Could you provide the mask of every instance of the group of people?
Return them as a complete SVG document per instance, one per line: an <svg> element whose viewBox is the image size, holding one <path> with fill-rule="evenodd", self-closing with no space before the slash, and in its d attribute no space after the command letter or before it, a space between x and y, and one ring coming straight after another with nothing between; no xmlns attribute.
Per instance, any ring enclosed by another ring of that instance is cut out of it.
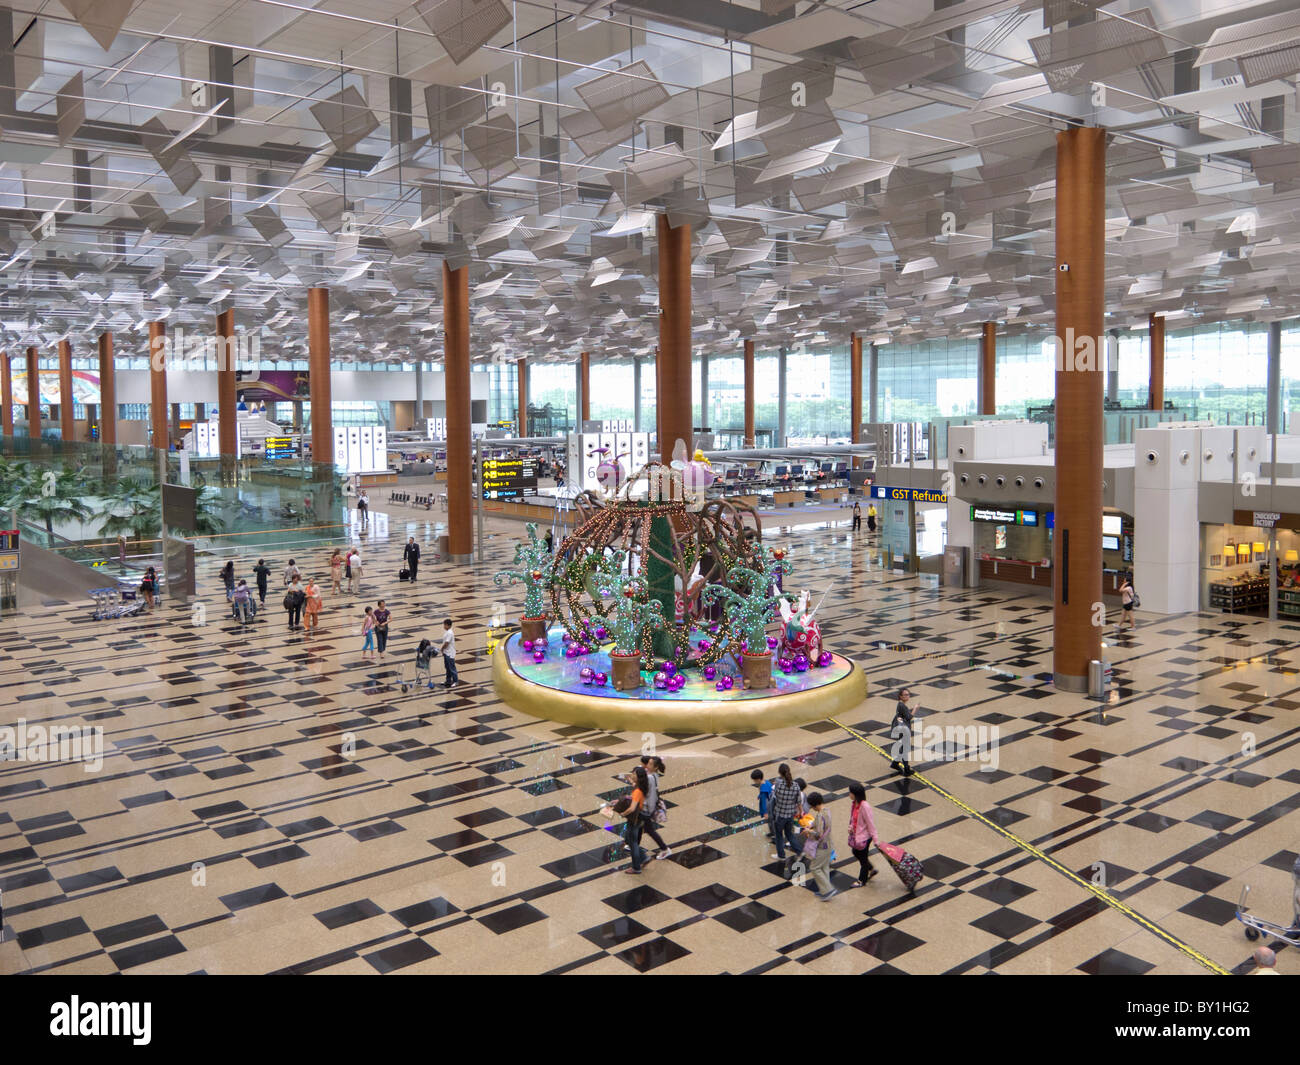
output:
<svg viewBox="0 0 1300 1065"><path fill-rule="evenodd" d="M830 882L830 865L833 857L832 824L826 798L819 792L806 793L806 784L802 779L793 777L788 765L782 763L774 780L765 780L762 770L756 769L751 774L752 783L759 790L759 813L765 820L777 850L770 857L785 862L783 876L790 878L798 865L814 878L818 900L826 902L839 893ZM848 818L847 845L859 863L859 874L853 886L862 886L879 871L869 861L869 848L879 838L863 784L849 784L851 803ZM791 848L786 856L786 844Z"/></svg>
<svg viewBox="0 0 1300 1065"><path fill-rule="evenodd" d="M855 500L852 511L852 531L860 531L862 525L862 513L860 502ZM868 532L875 532L877 528L877 513L874 503L869 503L867 510Z"/></svg>
<svg viewBox="0 0 1300 1065"><path fill-rule="evenodd" d="M666 765L661 757L653 755L642 755L640 764L618 778L632 785L632 792L613 805L612 812L625 818L624 839L632 862L622 872L639 876L649 857L640 842L648 834L659 848L654 855L654 859L663 859L671 856L671 850L658 831L667 821L666 806L659 794L660 777L666 772Z"/></svg>

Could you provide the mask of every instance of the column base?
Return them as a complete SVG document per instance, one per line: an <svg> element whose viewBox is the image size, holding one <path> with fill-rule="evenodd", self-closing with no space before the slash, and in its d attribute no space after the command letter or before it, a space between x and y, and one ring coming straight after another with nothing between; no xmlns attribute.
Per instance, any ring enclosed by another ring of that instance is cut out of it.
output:
<svg viewBox="0 0 1300 1065"><path fill-rule="evenodd" d="M1088 676L1076 676L1053 672L1053 684L1059 690L1074 693L1088 693Z"/></svg>
<svg viewBox="0 0 1300 1065"><path fill-rule="evenodd" d="M473 553L460 555L450 554L446 556L446 560L453 563L464 564L473 562Z"/></svg>

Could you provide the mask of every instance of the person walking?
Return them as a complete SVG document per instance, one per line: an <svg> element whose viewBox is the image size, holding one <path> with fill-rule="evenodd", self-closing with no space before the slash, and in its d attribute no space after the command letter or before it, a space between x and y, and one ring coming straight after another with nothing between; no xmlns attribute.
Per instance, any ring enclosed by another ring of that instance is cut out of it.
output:
<svg viewBox="0 0 1300 1065"><path fill-rule="evenodd" d="M367 606L360 630L363 637L362 661L373 661L374 643L374 626L373 607Z"/></svg>
<svg viewBox="0 0 1300 1065"><path fill-rule="evenodd" d="M648 775L643 767L638 766L633 770L634 786L625 808L621 811L626 819L626 840L631 858L631 865L623 870L624 873L640 875L647 856L640 843L644 828L646 796L649 789Z"/></svg>
<svg viewBox="0 0 1300 1065"><path fill-rule="evenodd" d="M232 599L232 595L235 585L234 560L229 560L222 569L220 575L225 588L228 600Z"/></svg>
<svg viewBox="0 0 1300 1065"><path fill-rule="evenodd" d="M862 515L860 503L855 500L852 511L852 531L860 531L862 523Z"/></svg>
<svg viewBox="0 0 1300 1065"><path fill-rule="evenodd" d="M303 615L305 622L306 633L309 637L318 626L319 615L323 605L323 598L319 587L313 578L309 578L304 591L304 598Z"/></svg>
<svg viewBox="0 0 1300 1065"><path fill-rule="evenodd" d="M893 748L894 756L890 764L893 769L907 777L914 774L910 766L911 746L913 723L913 712L910 706L911 691L904 687L899 694L894 716L891 725L890 734L894 742Z"/></svg>
<svg viewBox="0 0 1300 1065"><path fill-rule="evenodd" d="M145 598L147 609L153 609L157 592L157 577L155 567L151 566L146 569L140 585L140 589Z"/></svg>
<svg viewBox="0 0 1300 1065"><path fill-rule="evenodd" d="M349 559L348 566L350 571L349 582L349 591L355 594L359 594L361 588L363 573L363 565L361 556L358 550L354 549Z"/></svg>
<svg viewBox="0 0 1300 1065"><path fill-rule="evenodd" d="M646 775L648 786L644 808L644 817L643 822L644 830L655 842L658 848L654 855L656 860L665 859L671 855L671 848L663 839L658 830L661 802L659 791L660 778L666 770L666 765L659 756L643 756L642 760Z"/></svg>
<svg viewBox="0 0 1300 1065"><path fill-rule="evenodd" d="M868 505L867 516L867 523L868 531L874 533L877 528L877 512L874 503Z"/></svg>
<svg viewBox="0 0 1300 1065"><path fill-rule="evenodd" d="M335 548L329 561L332 594L338 595L341 591L341 582L343 574L344 560L340 549Z"/></svg>
<svg viewBox="0 0 1300 1065"><path fill-rule="evenodd" d="M1133 613L1135 594L1135 588L1126 574L1120 586L1120 593L1122 609L1121 619L1118 627L1122 629L1126 623L1130 628L1134 627Z"/></svg>
<svg viewBox="0 0 1300 1065"><path fill-rule="evenodd" d="M444 618L444 632L438 648L443 658L445 674L445 682L444 687L449 688L458 683L459 679L456 664L455 634L451 618Z"/></svg>
<svg viewBox="0 0 1300 1065"><path fill-rule="evenodd" d="M368 494L364 490L358 495L357 505L358 517L363 524L368 522Z"/></svg>
<svg viewBox="0 0 1300 1065"><path fill-rule="evenodd" d="M301 614L305 599L305 593L296 576L287 589L283 601L283 605L288 615L288 626L291 631L300 628Z"/></svg>
<svg viewBox="0 0 1300 1065"><path fill-rule="evenodd" d="M777 851L770 857L786 861L785 843L788 842L792 850L790 861L797 857L800 849L794 833L794 822L802 806L802 794L792 775L788 765L783 763L778 768L778 776L773 783L770 799L770 808L773 832Z"/></svg>
<svg viewBox="0 0 1300 1065"><path fill-rule="evenodd" d="M548 554L554 554L554 541L553 530L547 529L544 540Z"/></svg>
<svg viewBox="0 0 1300 1065"><path fill-rule="evenodd" d="M301 579L301 573L296 564L296 559L290 558L283 574L283 581L286 587L291 585L295 580Z"/></svg>
<svg viewBox="0 0 1300 1065"><path fill-rule="evenodd" d="M838 890L832 887L829 876L831 852L831 821L829 813L825 808L824 797L819 793L814 792L807 798L813 817L812 824L804 831L805 841L804 856L811 861L810 870L816 884L818 900L825 902L838 894Z"/></svg>
<svg viewBox="0 0 1300 1065"><path fill-rule="evenodd" d="M119 534L117 542L118 550L118 558L120 570L124 575L126 571L127 540L124 534Z"/></svg>
<svg viewBox="0 0 1300 1065"><path fill-rule="evenodd" d="M759 813L766 825L769 838L774 840L775 836L772 819L770 798L773 786L773 782L764 778L764 772L760 769L755 769L751 774L751 784L758 789Z"/></svg>
<svg viewBox="0 0 1300 1065"><path fill-rule="evenodd" d="M872 843L877 837L871 806L866 799L865 787L860 783L851 783L849 789L852 798L848 828L848 844L855 858L859 861L860 869L858 879L854 882L855 887L863 885L878 872L869 861L869 849Z"/></svg>
<svg viewBox="0 0 1300 1065"><path fill-rule="evenodd" d="M373 614L378 655L380 661L384 661L389 632L389 620L392 613L386 608L384 600L379 600Z"/></svg>
<svg viewBox="0 0 1300 1065"><path fill-rule="evenodd" d="M409 538L404 550L404 560L409 571L409 580L412 584L416 583L420 556L420 547L413 536Z"/></svg>
<svg viewBox="0 0 1300 1065"><path fill-rule="evenodd" d="M231 595L232 609L232 615L246 623L250 620L251 602L251 594L245 580L241 579L232 591Z"/></svg>
<svg viewBox="0 0 1300 1065"><path fill-rule="evenodd" d="M264 559L260 558L253 570L256 582L260 604L264 606L268 587L269 577L271 573L271 569L266 563Z"/></svg>

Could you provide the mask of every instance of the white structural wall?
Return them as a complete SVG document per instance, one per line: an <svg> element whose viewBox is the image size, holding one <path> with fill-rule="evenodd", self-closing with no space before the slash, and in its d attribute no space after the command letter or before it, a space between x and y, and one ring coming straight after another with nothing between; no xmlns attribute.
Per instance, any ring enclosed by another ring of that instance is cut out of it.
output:
<svg viewBox="0 0 1300 1065"><path fill-rule="evenodd" d="M331 395L335 401L413 401L416 397L415 373L386 371L336 371L331 372ZM213 404L217 402L217 375L215 371L194 371L168 369L168 402L173 403L198 403ZM150 398L149 370L118 370L116 379L118 404L148 403ZM423 400L442 402L445 398L445 376L440 370L423 374ZM470 373L471 400L488 400L490 395L490 374Z"/></svg>

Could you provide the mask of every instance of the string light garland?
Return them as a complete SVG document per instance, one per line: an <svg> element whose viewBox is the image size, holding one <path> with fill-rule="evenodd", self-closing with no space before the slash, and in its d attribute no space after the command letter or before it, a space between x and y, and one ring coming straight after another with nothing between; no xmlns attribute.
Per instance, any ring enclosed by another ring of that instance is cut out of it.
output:
<svg viewBox="0 0 1300 1065"><path fill-rule="evenodd" d="M550 581L555 562L544 541L540 541L537 536L537 524L529 522L525 527L530 542L516 544L513 568L500 571L494 576L494 583L498 585L521 583L525 585L524 618L542 618L545 605L544 592Z"/></svg>

